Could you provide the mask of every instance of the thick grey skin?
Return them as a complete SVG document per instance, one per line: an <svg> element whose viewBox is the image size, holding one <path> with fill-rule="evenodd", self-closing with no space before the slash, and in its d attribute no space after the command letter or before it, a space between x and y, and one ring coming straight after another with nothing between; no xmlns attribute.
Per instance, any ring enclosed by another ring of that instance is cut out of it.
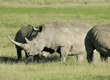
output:
<svg viewBox="0 0 110 80"><path fill-rule="evenodd" d="M30 40L31 40L36 36L39 31L35 31L33 28L33 25L27 25L29 26L25 26L20 29L15 36L15 41L21 43L26 43L25 37ZM18 60L22 60L20 59L22 58L21 51L24 49L19 46L15 45L17 52ZM39 58L37 57L39 57L39 53L38 55L34 56L34 58L37 58L37 62ZM26 58L30 57L28 56L26 50L25 53ZM42 26L39 26L35 28L41 27Z"/></svg>
<svg viewBox="0 0 110 80"><path fill-rule="evenodd" d="M110 41L110 24L105 24L107 25L98 25L94 27L90 30L89 31L86 36L85 41L85 45L87 53L87 59L89 63L91 63L93 59L92 60L93 56L93 52L95 49L100 53L100 57L102 62L105 61L107 62L108 60L108 56L110 56L110 43L109 45Z"/></svg>
<svg viewBox="0 0 110 80"><path fill-rule="evenodd" d="M78 46L82 45L83 45L83 47L82 46L80 47L82 50L83 51L78 51L80 49L78 47L72 52L74 53L70 52L68 55L68 56L72 56L76 55L76 57L79 62L83 60L83 54L81 54L85 51L84 48L83 49L84 46L83 42L84 44L84 37L82 37L82 43L80 42L79 44L77 43L76 42L77 46L80 45ZM78 28L84 31L86 31L82 33L84 33L84 36L86 32L87 33L87 31L90 31L88 30L92 28L93 27L89 24L77 22L73 23L71 23L72 26L77 27L76 30ZM48 52L44 52L40 55L44 58L47 58L48 57L50 53ZM51 54L54 53L53 51ZM80 36L82 36L81 34ZM74 46L76 46L75 44ZM94 52L96 53L96 51ZM80 54L80 55L79 56L79 54ZM95 54L95 55L96 55L97 54ZM94 60L95 62L95 59ZM77 50L77 49L78 49L78 50Z"/></svg>
<svg viewBox="0 0 110 80"><path fill-rule="evenodd" d="M51 52L55 52L54 51L59 53L60 55L60 59L61 61L65 61L68 54L69 55L76 55L78 61L82 61L83 59L83 52L85 51L84 42L84 41L86 34L92 26L90 27L85 25L85 24L77 22L78 23L74 23L68 24L57 21L55 22L51 22L44 24L41 32L38 32L37 36L33 39L31 41L26 38L25 37L27 44L23 44L22 46L24 49L28 54L29 55L36 55L42 51L46 48L53 51ZM10 39L14 44L15 42ZM18 43L18 44L22 45L19 43Z"/></svg>
<svg viewBox="0 0 110 80"><path fill-rule="evenodd" d="M73 29L72 32L73 30L73 35L75 40L74 41L73 48L73 52L70 52L72 53L67 55L69 56L76 55L76 57L79 62L83 60L83 54L85 50L84 45L84 43L85 37L87 33L93 26L90 25L90 24L78 22L74 22L76 23L71 23L72 26L75 26L72 28ZM76 27L77 28L73 28L75 27ZM78 29L79 29L79 30L78 31ZM96 51L95 52L96 54Z"/></svg>

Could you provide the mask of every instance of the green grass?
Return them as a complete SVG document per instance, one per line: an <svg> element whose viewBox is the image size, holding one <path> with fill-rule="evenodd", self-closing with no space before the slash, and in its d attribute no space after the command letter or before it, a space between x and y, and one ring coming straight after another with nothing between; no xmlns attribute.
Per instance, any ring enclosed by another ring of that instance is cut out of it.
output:
<svg viewBox="0 0 110 80"><path fill-rule="evenodd" d="M94 26L98 24L110 24L110 7L109 2L105 2L108 0L96 1L89 2L91 1L89 0L85 0L89 3L86 5L83 3L86 1L80 2L79 0L75 2L70 2L73 0L53 0L55 1L49 0L15 0L0 0L0 80L106 80L110 79L110 59L108 63L103 63L100 61L100 57L98 53L97 56L97 60L96 64L88 64L86 58L86 53L84 53L84 60L82 63L78 63L75 56L69 56L66 61L67 62L59 62L59 54L55 53L49 56L46 63L45 61L40 59L40 63L34 62L33 61L33 57L28 60L25 59L24 51L23 50L22 55L23 57L22 62L18 62L17 59L17 55L16 50L14 44L11 43L6 36L6 32L13 40L17 31L23 26L25 26L31 24L37 26L43 24L47 22L57 21L61 21L67 23L72 23L77 22L88 23Z"/></svg>
<svg viewBox="0 0 110 80"><path fill-rule="evenodd" d="M28 80L32 79L30 80L64 80L68 79L71 80L73 79L80 80L106 80L110 78L110 76L105 74L108 74L102 71L104 70L99 70L102 68L107 68L103 66L102 67L96 66L98 67L94 66L86 65L87 66L85 70L85 66L84 65L70 66L68 64L68 66L61 63L60 64L58 63L48 63L46 64L34 64L28 65L20 64L12 65L8 64L8 67L6 67L6 64L4 64L0 65L1 67L1 76L0 76L1 78L10 80L12 79L15 80L20 80L18 79L22 80L26 79ZM103 69L107 72L108 72L109 75L109 70L107 70ZM5 70L8 70L6 73Z"/></svg>
<svg viewBox="0 0 110 80"><path fill-rule="evenodd" d="M92 24L93 26L99 24L105 24L109 23L110 15L109 17L110 9L110 8L107 7L107 8L79 8L80 7L76 8L51 8L47 7L41 8L22 8L6 7L0 7L0 12L1 16L0 14L1 19L0 17L1 23L0 21L1 26L13 27L26 26L24 25L29 24L38 25L43 24L47 22L53 21L57 21L59 20L63 22L69 23L78 22L82 22ZM96 22L97 19L97 24Z"/></svg>
<svg viewBox="0 0 110 80"><path fill-rule="evenodd" d="M60 13L68 14L72 14L79 13L80 10L80 13L91 15L89 14L96 14L96 15L100 13L103 14L108 13L110 10L110 8L109 7L103 8L89 8L91 7L87 8L89 7L85 8L80 7L76 8L72 7L74 8L51 8L47 7L39 8L22 8L8 7L0 7L0 11L1 13L0 14L7 14L8 13L9 14L14 13L21 14L19 13L24 14L26 13L31 14L36 14L34 13L38 14L42 14L40 13L44 14L48 14L46 13L51 14L53 13L60 14L58 13L62 14Z"/></svg>

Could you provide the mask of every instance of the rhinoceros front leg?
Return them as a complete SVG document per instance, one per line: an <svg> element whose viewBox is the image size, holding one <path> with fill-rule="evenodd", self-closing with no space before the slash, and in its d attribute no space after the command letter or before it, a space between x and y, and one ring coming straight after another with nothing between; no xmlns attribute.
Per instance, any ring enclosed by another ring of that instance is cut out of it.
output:
<svg viewBox="0 0 110 80"><path fill-rule="evenodd" d="M43 51L41 55L41 56L43 60L43 61L47 62L47 58L50 54L50 52L47 52Z"/></svg>
<svg viewBox="0 0 110 80"><path fill-rule="evenodd" d="M92 43L90 36L90 34L88 33L85 39L85 46L87 54L87 59L90 64L93 60L95 61L96 60L95 57L96 59L95 53L96 55L96 51L95 50L94 52L95 48Z"/></svg>
<svg viewBox="0 0 110 80"><path fill-rule="evenodd" d="M108 62L108 57L104 55L101 53L100 52L100 56L102 63L103 61Z"/></svg>
<svg viewBox="0 0 110 80"><path fill-rule="evenodd" d="M94 63L96 63L96 57L97 53L96 49L94 50L93 51L93 58L92 58Z"/></svg>
<svg viewBox="0 0 110 80"><path fill-rule="evenodd" d="M67 47L61 47L60 52L60 61L61 61L65 62L68 54L69 54L69 51Z"/></svg>
<svg viewBox="0 0 110 80"><path fill-rule="evenodd" d="M43 58L47 58L48 57L50 53L48 52L43 51L41 55Z"/></svg>
<svg viewBox="0 0 110 80"><path fill-rule="evenodd" d="M26 50L25 53L26 59L28 59L29 55L28 57Z"/></svg>
<svg viewBox="0 0 110 80"><path fill-rule="evenodd" d="M96 50L92 49L85 50L87 51L87 59L90 64L93 60L94 63L96 63L96 54L97 54Z"/></svg>
<svg viewBox="0 0 110 80"><path fill-rule="evenodd" d="M22 56L21 54L22 48L21 48L17 46L16 47L18 60L21 60Z"/></svg>
<svg viewBox="0 0 110 80"><path fill-rule="evenodd" d="M39 61L39 57L40 59L39 54L35 55L34 56L34 63L36 59L38 63Z"/></svg>
<svg viewBox="0 0 110 80"><path fill-rule="evenodd" d="M95 51L91 48L86 48L87 54L87 59L90 64L93 60L93 51Z"/></svg>

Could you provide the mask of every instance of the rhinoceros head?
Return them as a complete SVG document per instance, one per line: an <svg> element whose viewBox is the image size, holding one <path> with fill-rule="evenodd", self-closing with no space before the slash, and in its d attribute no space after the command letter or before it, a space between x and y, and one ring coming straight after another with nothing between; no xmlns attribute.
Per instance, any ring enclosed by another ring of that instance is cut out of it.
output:
<svg viewBox="0 0 110 80"><path fill-rule="evenodd" d="M43 41L39 40L36 39L31 41L26 38L25 39L27 43L20 43L13 40L7 35L8 39L14 44L21 47L22 48L26 51L28 55L37 55L38 54L43 50L44 46L43 44L39 44Z"/></svg>
<svg viewBox="0 0 110 80"><path fill-rule="evenodd" d="M44 42L43 41L39 39L35 39L31 41L29 41L26 37L25 39L27 43L25 45L24 49L28 54L29 55L37 55L38 54L43 50L44 46ZM42 43L42 44L41 45L41 43Z"/></svg>

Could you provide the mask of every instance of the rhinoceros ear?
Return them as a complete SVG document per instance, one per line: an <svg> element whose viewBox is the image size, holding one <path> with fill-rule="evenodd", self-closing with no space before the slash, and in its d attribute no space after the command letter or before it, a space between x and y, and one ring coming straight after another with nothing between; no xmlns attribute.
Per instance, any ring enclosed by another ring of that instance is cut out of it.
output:
<svg viewBox="0 0 110 80"><path fill-rule="evenodd" d="M43 25L40 25L39 28L40 33L41 32L43 27Z"/></svg>
<svg viewBox="0 0 110 80"><path fill-rule="evenodd" d="M25 37L26 42L29 43L31 42Z"/></svg>
<svg viewBox="0 0 110 80"><path fill-rule="evenodd" d="M39 27L35 28L37 27L32 26L34 30L34 31L38 31L39 29Z"/></svg>
<svg viewBox="0 0 110 80"><path fill-rule="evenodd" d="M30 23L28 26L32 26Z"/></svg>

